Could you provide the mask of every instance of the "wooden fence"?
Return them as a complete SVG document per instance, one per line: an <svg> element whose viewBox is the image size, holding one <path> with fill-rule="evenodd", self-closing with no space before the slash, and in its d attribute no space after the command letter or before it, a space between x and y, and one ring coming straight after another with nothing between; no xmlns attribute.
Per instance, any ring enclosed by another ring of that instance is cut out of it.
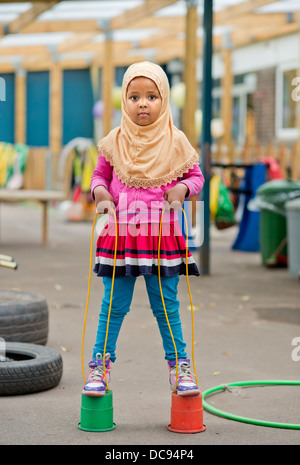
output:
<svg viewBox="0 0 300 465"><path fill-rule="evenodd" d="M281 172L285 179L300 180L300 148L295 144L288 146L282 143L277 145L270 143L265 146L259 143L245 144L242 149L238 150L234 144L228 147L221 143L212 149L212 161L219 163L240 163L244 164L257 163L268 157L273 157L279 164Z"/></svg>

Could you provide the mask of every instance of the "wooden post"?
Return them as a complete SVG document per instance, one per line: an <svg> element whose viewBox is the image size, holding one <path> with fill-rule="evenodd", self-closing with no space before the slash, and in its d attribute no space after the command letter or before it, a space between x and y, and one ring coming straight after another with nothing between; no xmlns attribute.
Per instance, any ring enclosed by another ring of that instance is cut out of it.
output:
<svg viewBox="0 0 300 465"><path fill-rule="evenodd" d="M298 139L298 143L293 145L291 149L290 165L291 177L292 180L295 181L299 180L299 168L300 148L300 143Z"/></svg>
<svg viewBox="0 0 300 465"><path fill-rule="evenodd" d="M284 178L287 178L287 164L286 149L283 143L282 142L279 146L278 151L278 157L281 173L282 173Z"/></svg>
<svg viewBox="0 0 300 465"><path fill-rule="evenodd" d="M42 245L46 246L47 242L48 222L47 210L47 206L48 202L47 201L43 201L41 202L43 211L42 218Z"/></svg>
<svg viewBox="0 0 300 465"><path fill-rule="evenodd" d="M223 143L228 149L228 153L229 153L232 141L232 110L233 112L232 93L233 78L232 71L232 53L231 48L230 39L227 34L224 38L224 48L223 52L224 62L224 75L222 81L223 92L221 106L221 111L222 117L224 124L224 130Z"/></svg>
<svg viewBox="0 0 300 465"><path fill-rule="evenodd" d="M54 177L53 181L56 182L58 175L58 164L59 156L61 151L62 139L62 70L59 61L53 61L50 71L50 126L49 130L50 136L50 147L52 158L52 165Z"/></svg>
<svg viewBox="0 0 300 465"><path fill-rule="evenodd" d="M294 148L293 149L293 153L291 163L291 173L292 179L297 180L299 180L299 175L300 175L299 171L300 163L300 102L296 102L296 126L298 130L298 136L296 144ZM300 9L298 12L298 44L299 50L298 54L297 75L298 76L300 76Z"/></svg>
<svg viewBox="0 0 300 465"><path fill-rule="evenodd" d="M15 143L21 143L26 144L26 71L18 67L15 74Z"/></svg>
<svg viewBox="0 0 300 465"><path fill-rule="evenodd" d="M109 133L112 128L112 113L113 109L112 104L112 90L114 83L114 76L113 53L113 45L112 32L106 29L105 33L106 41L105 39L104 52L103 77L102 84L102 100L104 103L103 130L103 136L105 136Z"/></svg>
<svg viewBox="0 0 300 465"><path fill-rule="evenodd" d="M185 58L185 87L186 91L185 96L186 99L183 114L183 131L192 145L196 148L197 146L197 138L195 124L195 113L198 106L196 72L197 50L197 29L198 25L197 4L194 0L187 0L186 33Z"/></svg>
<svg viewBox="0 0 300 465"><path fill-rule="evenodd" d="M92 63L90 67L90 72L92 87L93 92L94 104L99 98L99 68L98 64L94 63Z"/></svg>

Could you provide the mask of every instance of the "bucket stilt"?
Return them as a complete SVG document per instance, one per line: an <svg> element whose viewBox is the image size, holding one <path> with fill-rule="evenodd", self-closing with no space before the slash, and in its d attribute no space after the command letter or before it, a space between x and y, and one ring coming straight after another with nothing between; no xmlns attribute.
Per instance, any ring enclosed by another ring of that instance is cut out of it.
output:
<svg viewBox="0 0 300 465"><path fill-rule="evenodd" d="M202 394L200 393L195 396L180 396L176 393L172 393L171 420L171 422L168 426L168 430L172 432L181 433L197 433L205 431L206 427L203 423L203 417Z"/></svg>
<svg viewBox="0 0 300 465"><path fill-rule="evenodd" d="M94 432L102 432L114 430L116 428L116 424L113 421L113 395L111 389L102 396L93 397L82 394L81 415L81 421L77 424L78 429L85 431Z"/></svg>

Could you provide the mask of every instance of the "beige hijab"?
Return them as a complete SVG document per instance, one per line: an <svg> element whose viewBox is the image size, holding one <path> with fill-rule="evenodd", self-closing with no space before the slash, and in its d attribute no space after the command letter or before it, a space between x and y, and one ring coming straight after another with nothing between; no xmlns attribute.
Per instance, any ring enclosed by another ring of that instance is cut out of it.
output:
<svg viewBox="0 0 300 465"><path fill-rule="evenodd" d="M167 77L161 67L153 63L147 62L140 62L130 66L124 75L122 87L122 117L120 126L115 128L104 138L99 141L98 148L113 167L118 178L128 187L145 188L159 187L167 184L180 177L198 162L198 154L189 142L185 135L173 125L171 110L169 103L169 86ZM158 119L153 123L147 126L139 126L131 120L127 111L126 100L127 89L130 82L137 77L147 77L154 81L158 88L162 99L162 108Z"/></svg>

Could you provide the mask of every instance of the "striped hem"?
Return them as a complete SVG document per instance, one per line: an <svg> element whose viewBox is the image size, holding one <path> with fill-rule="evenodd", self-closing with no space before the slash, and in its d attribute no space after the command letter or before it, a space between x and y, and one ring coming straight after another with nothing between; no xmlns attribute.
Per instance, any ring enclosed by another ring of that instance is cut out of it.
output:
<svg viewBox="0 0 300 465"><path fill-rule="evenodd" d="M150 234L136 237L129 234L125 236L119 236L117 247L115 276L133 276L158 274L158 252L159 238ZM162 235L160 247L160 272L161 276L171 276L181 274L186 274L186 268L188 265L188 274L199 276L199 272L193 257L190 251L186 249L186 243L182 235L175 235L176 225L171 225L170 230L171 233L169 237ZM97 241L94 272L99 276L112 276L114 265L115 238L102 233L99 237ZM151 224L145 225L149 233L151 231Z"/></svg>
<svg viewBox="0 0 300 465"><path fill-rule="evenodd" d="M133 265L135 264L130 265L128 264L120 266L116 263L115 273L115 277L129 276L133 276L158 275L158 266L154 264L150 265ZM186 275L186 264L182 262L175 266L170 267L160 266L160 273L162 277L172 276L177 275ZM94 271L98 277L112 277L113 273L113 266L110 264L99 263L95 265L93 272ZM188 264L188 272L189 276L199 276L200 274L197 267L195 263Z"/></svg>

